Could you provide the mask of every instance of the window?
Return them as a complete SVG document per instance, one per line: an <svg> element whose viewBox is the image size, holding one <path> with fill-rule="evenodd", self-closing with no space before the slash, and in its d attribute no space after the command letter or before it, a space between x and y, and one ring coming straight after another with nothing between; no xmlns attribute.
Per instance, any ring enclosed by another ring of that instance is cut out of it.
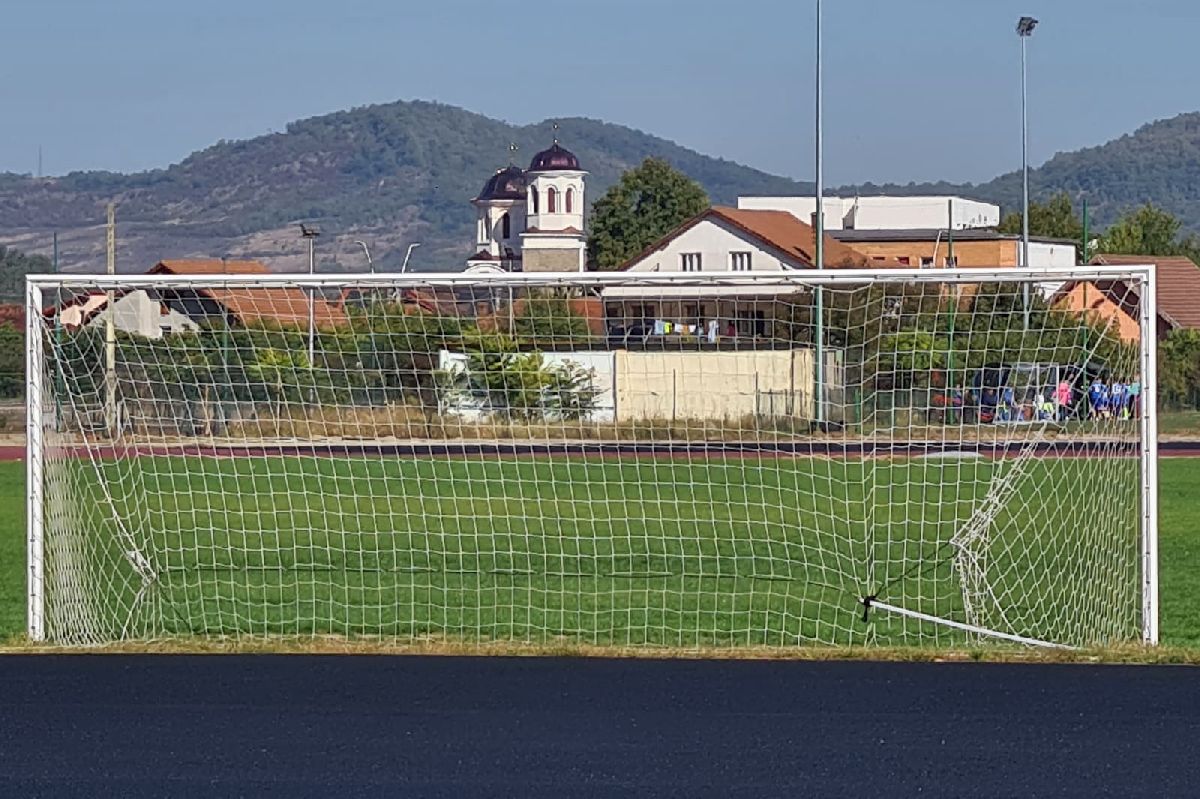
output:
<svg viewBox="0 0 1200 799"><path fill-rule="evenodd" d="M557 199L557 192L555 188L552 187L547 190L547 212L552 214L556 213Z"/></svg>
<svg viewBox="0 0 1200 799"><path fill-rule="evenodd" d="M700 253L683 253L681 256L681 270L687 272L701 271L702 267L702 259Z"/></svg>
<svg viewBox="0 0 1200 799"><path fill-rule="evenodd" d="M907 266L911 264L911 260L909 256L901 256L896 259L901 264Z"/></svg>
<svg viewBox="0 0 1200 799"><path fill-rule="evenodd" d="M739 308L736 313L736 331L739 336L755 336L762 337L766 335L766 326L765 311L748 308Z"/></svg>
<svg viewBox="0 0 1200 799"><path fill-rule="evenodd" d="M951 268L956 267L958 262L957 257L946 257L944 263L946 267Z"/></svg>
<svg viewBox="0 0 1200 799"><path fill-rule="evenodd" d="M509 215L507 212L501 217L502 238L506 240L511 238L511 224Z"/></svg>
<svg viewBox="0 0 1200 799"><path fill-rule="evenodd" d="M751 271L752 256L752 252L730 252L731 271Z"/></svg>
<svg viewBox="0 0 1200 799"><path fill-rule="evenodd" d="M529 204L530 214L539 214L538 193L536 187L530 187L529 192L529 196L530 200Z"/></svg>
<svg viewBox="0 0 1200 799"><path fill-rule="evenodd" d="M574 195L573 188L568 188L565 195L565 212L569 214L573 212L573 207Z"/></svg>
<svg viewBox="0 0 1200 799"><path fill-rule="evenodd" d="M929 268L933 266L933 257L920 257L920 268Z"/></svg>

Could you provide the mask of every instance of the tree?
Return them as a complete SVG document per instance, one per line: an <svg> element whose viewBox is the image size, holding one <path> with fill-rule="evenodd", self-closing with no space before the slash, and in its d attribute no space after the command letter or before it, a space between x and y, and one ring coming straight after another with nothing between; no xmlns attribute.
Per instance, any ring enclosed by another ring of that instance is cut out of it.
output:
<svg viewBox="0 0 1200 799"><path fill-rule="evenodd" d="M1125 213L1110 227L1100 239L1099 250L1105 253L1167 256L1180 254L1188 246L1186 242L1177 241L1181 223L1173 214L1148 203L1132 211Z"/></svg>
<svg viewBox="0 0 1200 799"><path fill-rule="evenodd" d="M514 321L514 334L536 346L558 343L579 345L585 342L592 336L586 318L574 312L568 299L548 292L535 292L524 300Z"/></svg>
<svg viewBox="0 0 1200 799"><path fill-rule="evenodd" d="M27 255L15 249L0 245L0 300L19 301L24 298L25 276L31 273L47 273L53 271L53 264L50 259L40 255Z"/></svg>
<svg viewBox="0 0 1200 799"><path fill-rule="evenodd" d="M1173 330L1160 344L1158 352L1158 384L1161 406L1170 408L1193 407L1200 405L1200 331L1187 329Z"/></svg>
<svg viewBox="0 0 1200 799"><path fill-rule="evenodd" d="M470 332L464 338L467 361L463 367L440 371L437 376L444 404L452 407L472 404L501 419L517 421L576 420L587 417L594 409L599 392L595 387L595 371L571 363L547 364L541 352L519 352L517 340L502 334Z"/></svg>
<svg viewBox="0 0 1200 799"><path fill-rule="evenodd" d="M1031 236L1040 236L1070 240L1081 245L1083 236L1083 226L1073 207L1070 196L1065 192L1059 192L1044 204L1031 201L1029 209L1029 231ZM1004 217L998 229L1001 233L1014 234L1022 233L1022 213L1013 211Z"/></svg>
<svg viewBox="0 0 1200 799"><path fill-rule="evenodd" d="M636 168L625 172L617 184L595 203L590 224L589 259L594 268L605 270L615 269L680 224L710 207L708 197L700 185L662 159L647 158Z"/></svg>

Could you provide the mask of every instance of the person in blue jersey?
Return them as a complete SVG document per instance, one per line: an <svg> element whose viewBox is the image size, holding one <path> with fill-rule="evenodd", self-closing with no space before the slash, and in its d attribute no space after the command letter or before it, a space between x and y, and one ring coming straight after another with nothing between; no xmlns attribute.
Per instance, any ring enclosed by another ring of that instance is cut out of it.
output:
<svg viewBox="0 0 1200 799"><path fill-rule="evenodd" d="M1111 413L1114 419L1125 419L1127 387L1119 376L1112 381L1109 394Z"/></svg>
<svg viewBox="0 0 1200 799"><path fill-rule="evenodd" d="M1090 417L1094 419L1099 417L1101 412L1101 404L1105 390L1105 386L1098 377L1094 379L1089 388L1088 395L1090 411Z"/></svg>

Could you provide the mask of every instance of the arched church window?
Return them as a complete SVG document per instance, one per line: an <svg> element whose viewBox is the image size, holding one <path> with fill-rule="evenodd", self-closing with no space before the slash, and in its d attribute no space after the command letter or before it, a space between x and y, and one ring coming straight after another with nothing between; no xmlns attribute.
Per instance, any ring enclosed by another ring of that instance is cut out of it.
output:
<svg viewBox="0 0 1200 799"><path fill-rule="evenodd" d="M565 198L565 212L569 214L573 212L574 193L573 188L569 187L566 191Z"/></svg>
<svg viewBox="0 0 1200 799"><path fill-rule="evenodd" d="M536 187L530 187L529 191L530 203L530 214L539 214L538 193Z"/></svg>
<svg viewBox="0 0 1200 799"><path fill-rule="evenodd" d="M555 188L550 187L547 192L547 207L548 213L556 213L557 207L557 192Z"/></svg>
<svg viewBox="0 0 1200 799"><path fill-rule="evenodd" d="M511 228L510 217L508 213L506 213L501 217L502 238L508 240L511 236Z"/></svg>

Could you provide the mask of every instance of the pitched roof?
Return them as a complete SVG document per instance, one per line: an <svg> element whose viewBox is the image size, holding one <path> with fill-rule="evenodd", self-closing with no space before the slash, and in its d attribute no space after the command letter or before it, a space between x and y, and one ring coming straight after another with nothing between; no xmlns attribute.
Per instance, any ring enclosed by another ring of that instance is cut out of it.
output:
<svg viewBox="0 0 1200 799"><path fill-rule="evenodd" d="M1101 254L1092 259L1096 265L1129 266L1153 264L1157 266L1157 304L1159 314L1174 326L1192 329L1200 329L1200 268L1186 256L1155 256L1115 254Z"/></svg>
<svg viewBox="0 0 1200 799"><path fill-rule="evenodd" d="M772 210L742 209L720 206L713 206L680 225L624 264L621 269L627 269L650 254L664 247L670 242L701 222L711 220L727 224L766 248L778 251L797 268L813 268L815 260L815 231L788 211ZM896 268L902 265L893 259L882 261L873 260L826 234L824 238L824 260L826 268Z"/></svg>
<svg viewBox="0 0 1200 799"><path fill-rule="evenodd" d="M309 317L309 295L297 287L241 288L214 287L204 287L200 292L221 305L243 324L256 321L271 321L283 324L307 324ZM160 262L150 270L151 274L201 275L216 274L246 275L251 274L266 274L270 271L262 262L213 259L201 259L185 260L173 259ZM313 301L313 319L318 327L340 326L347 322L347 316L343 308L317 296Z"/></svg>

